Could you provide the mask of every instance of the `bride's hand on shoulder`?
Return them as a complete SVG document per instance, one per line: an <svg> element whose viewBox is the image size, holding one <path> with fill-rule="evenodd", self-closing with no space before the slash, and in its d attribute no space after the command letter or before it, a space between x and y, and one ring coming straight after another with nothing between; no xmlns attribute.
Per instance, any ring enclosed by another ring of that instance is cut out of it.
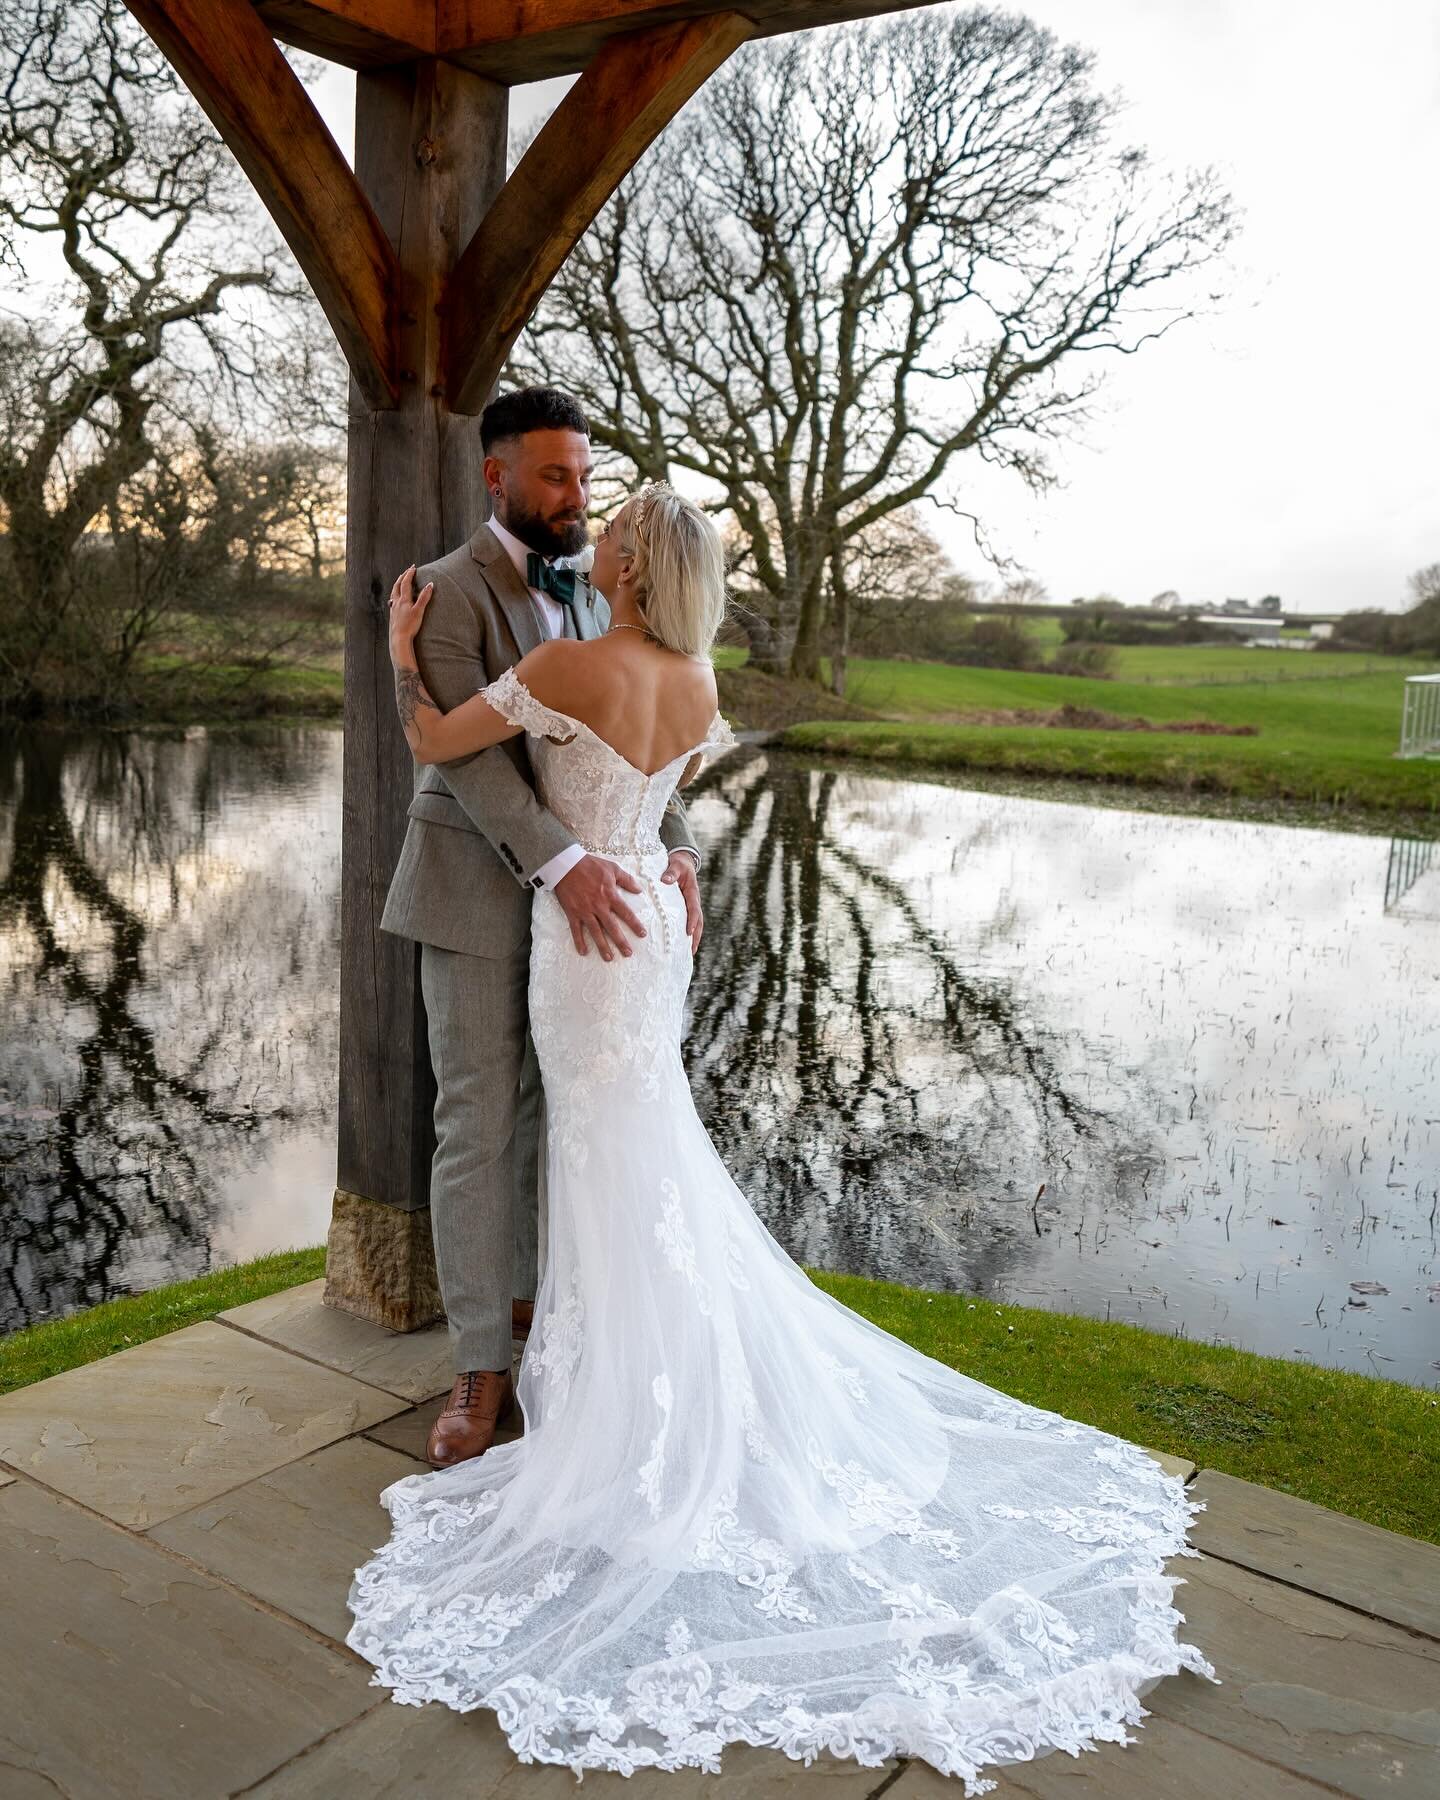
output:
<svg viewBox="0 0 1440 1800"><path fill-rule="evenodd" d="M434 583L427 583L417 596L414 590L416 565L411 565L397 579L392 588L389 600L389 649L393 666L397 669L415 667L414 643L422 624L425 611L433 594Z"/></svg>

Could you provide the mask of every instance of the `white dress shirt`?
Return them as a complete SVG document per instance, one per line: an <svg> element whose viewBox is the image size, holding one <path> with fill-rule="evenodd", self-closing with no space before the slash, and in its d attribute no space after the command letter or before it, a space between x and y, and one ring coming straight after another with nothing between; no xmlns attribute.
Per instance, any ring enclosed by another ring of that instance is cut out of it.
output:
<svg viewBox="0 0 1440 1800"><path fill-rule="evenodd" d="M529 585L527 580L530 549L492 515L488 522L490 529L504 548L537 606L548 628L548 637L564 636L563 606L553 596ZM588 853L576 842L560 852L538 868L530 880L532 886L552 889ZM692 851L691 855L698 869L699 855Z"/></svg>

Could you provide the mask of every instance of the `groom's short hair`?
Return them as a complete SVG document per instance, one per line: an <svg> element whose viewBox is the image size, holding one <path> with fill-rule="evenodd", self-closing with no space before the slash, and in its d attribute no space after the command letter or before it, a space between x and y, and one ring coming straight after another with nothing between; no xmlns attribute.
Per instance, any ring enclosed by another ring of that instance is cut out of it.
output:
<svg viewBox="0 0 1440 1800"><path fill-rule="evenodd" d="M489 456L494 445L536 430L573 430L589 438L590 432L588 421L577 401L562 389L546 386L531 386L512 391L499 397L485 408L481 416L481 439L483 452Z"/></svg>

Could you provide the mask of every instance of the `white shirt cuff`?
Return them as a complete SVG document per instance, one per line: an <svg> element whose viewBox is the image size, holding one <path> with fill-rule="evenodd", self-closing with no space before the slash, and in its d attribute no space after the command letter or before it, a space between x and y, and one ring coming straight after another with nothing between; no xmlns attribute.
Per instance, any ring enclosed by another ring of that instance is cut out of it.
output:
<svg viewBox="0 0 1440 1800"><path fill-rule="evenodd" d="M537 868L529 881L532 886L553 889L587 853L581 845L577 843L571 845Z"/></svg>
<svg viewBox="0 0 1440 1800"><path fill-rule="evenodd" d="M693 847L688 845L676 846L670 850L669 854L682 853L690 856L695 864L697 871L701 865L701 858L699 852Z"/></svg>

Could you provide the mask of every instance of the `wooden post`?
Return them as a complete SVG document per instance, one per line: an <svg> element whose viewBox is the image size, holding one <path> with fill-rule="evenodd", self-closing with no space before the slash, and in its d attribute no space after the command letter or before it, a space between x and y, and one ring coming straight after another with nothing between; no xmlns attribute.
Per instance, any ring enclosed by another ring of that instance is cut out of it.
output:
<svg viewBox="0 0 1440 1800"><path fill-rule="evenodd" d="M350 391L345 653L345 711L338 1179L327 1246L326 1302L405 1331L444 1315L435 1275L428 1206L433 1097L415 945L378 930L413 791L413 765L396 717L387 641L387 595L396 575L411 562L423 563L465 542L486 515L478 420L449 411L441 368L439 305L447 277L502 186L506 172L507 89L446 62L425 59L357 75L356 176L398 255L394 329L399 405L373 411L355 382Z"/></svg>

